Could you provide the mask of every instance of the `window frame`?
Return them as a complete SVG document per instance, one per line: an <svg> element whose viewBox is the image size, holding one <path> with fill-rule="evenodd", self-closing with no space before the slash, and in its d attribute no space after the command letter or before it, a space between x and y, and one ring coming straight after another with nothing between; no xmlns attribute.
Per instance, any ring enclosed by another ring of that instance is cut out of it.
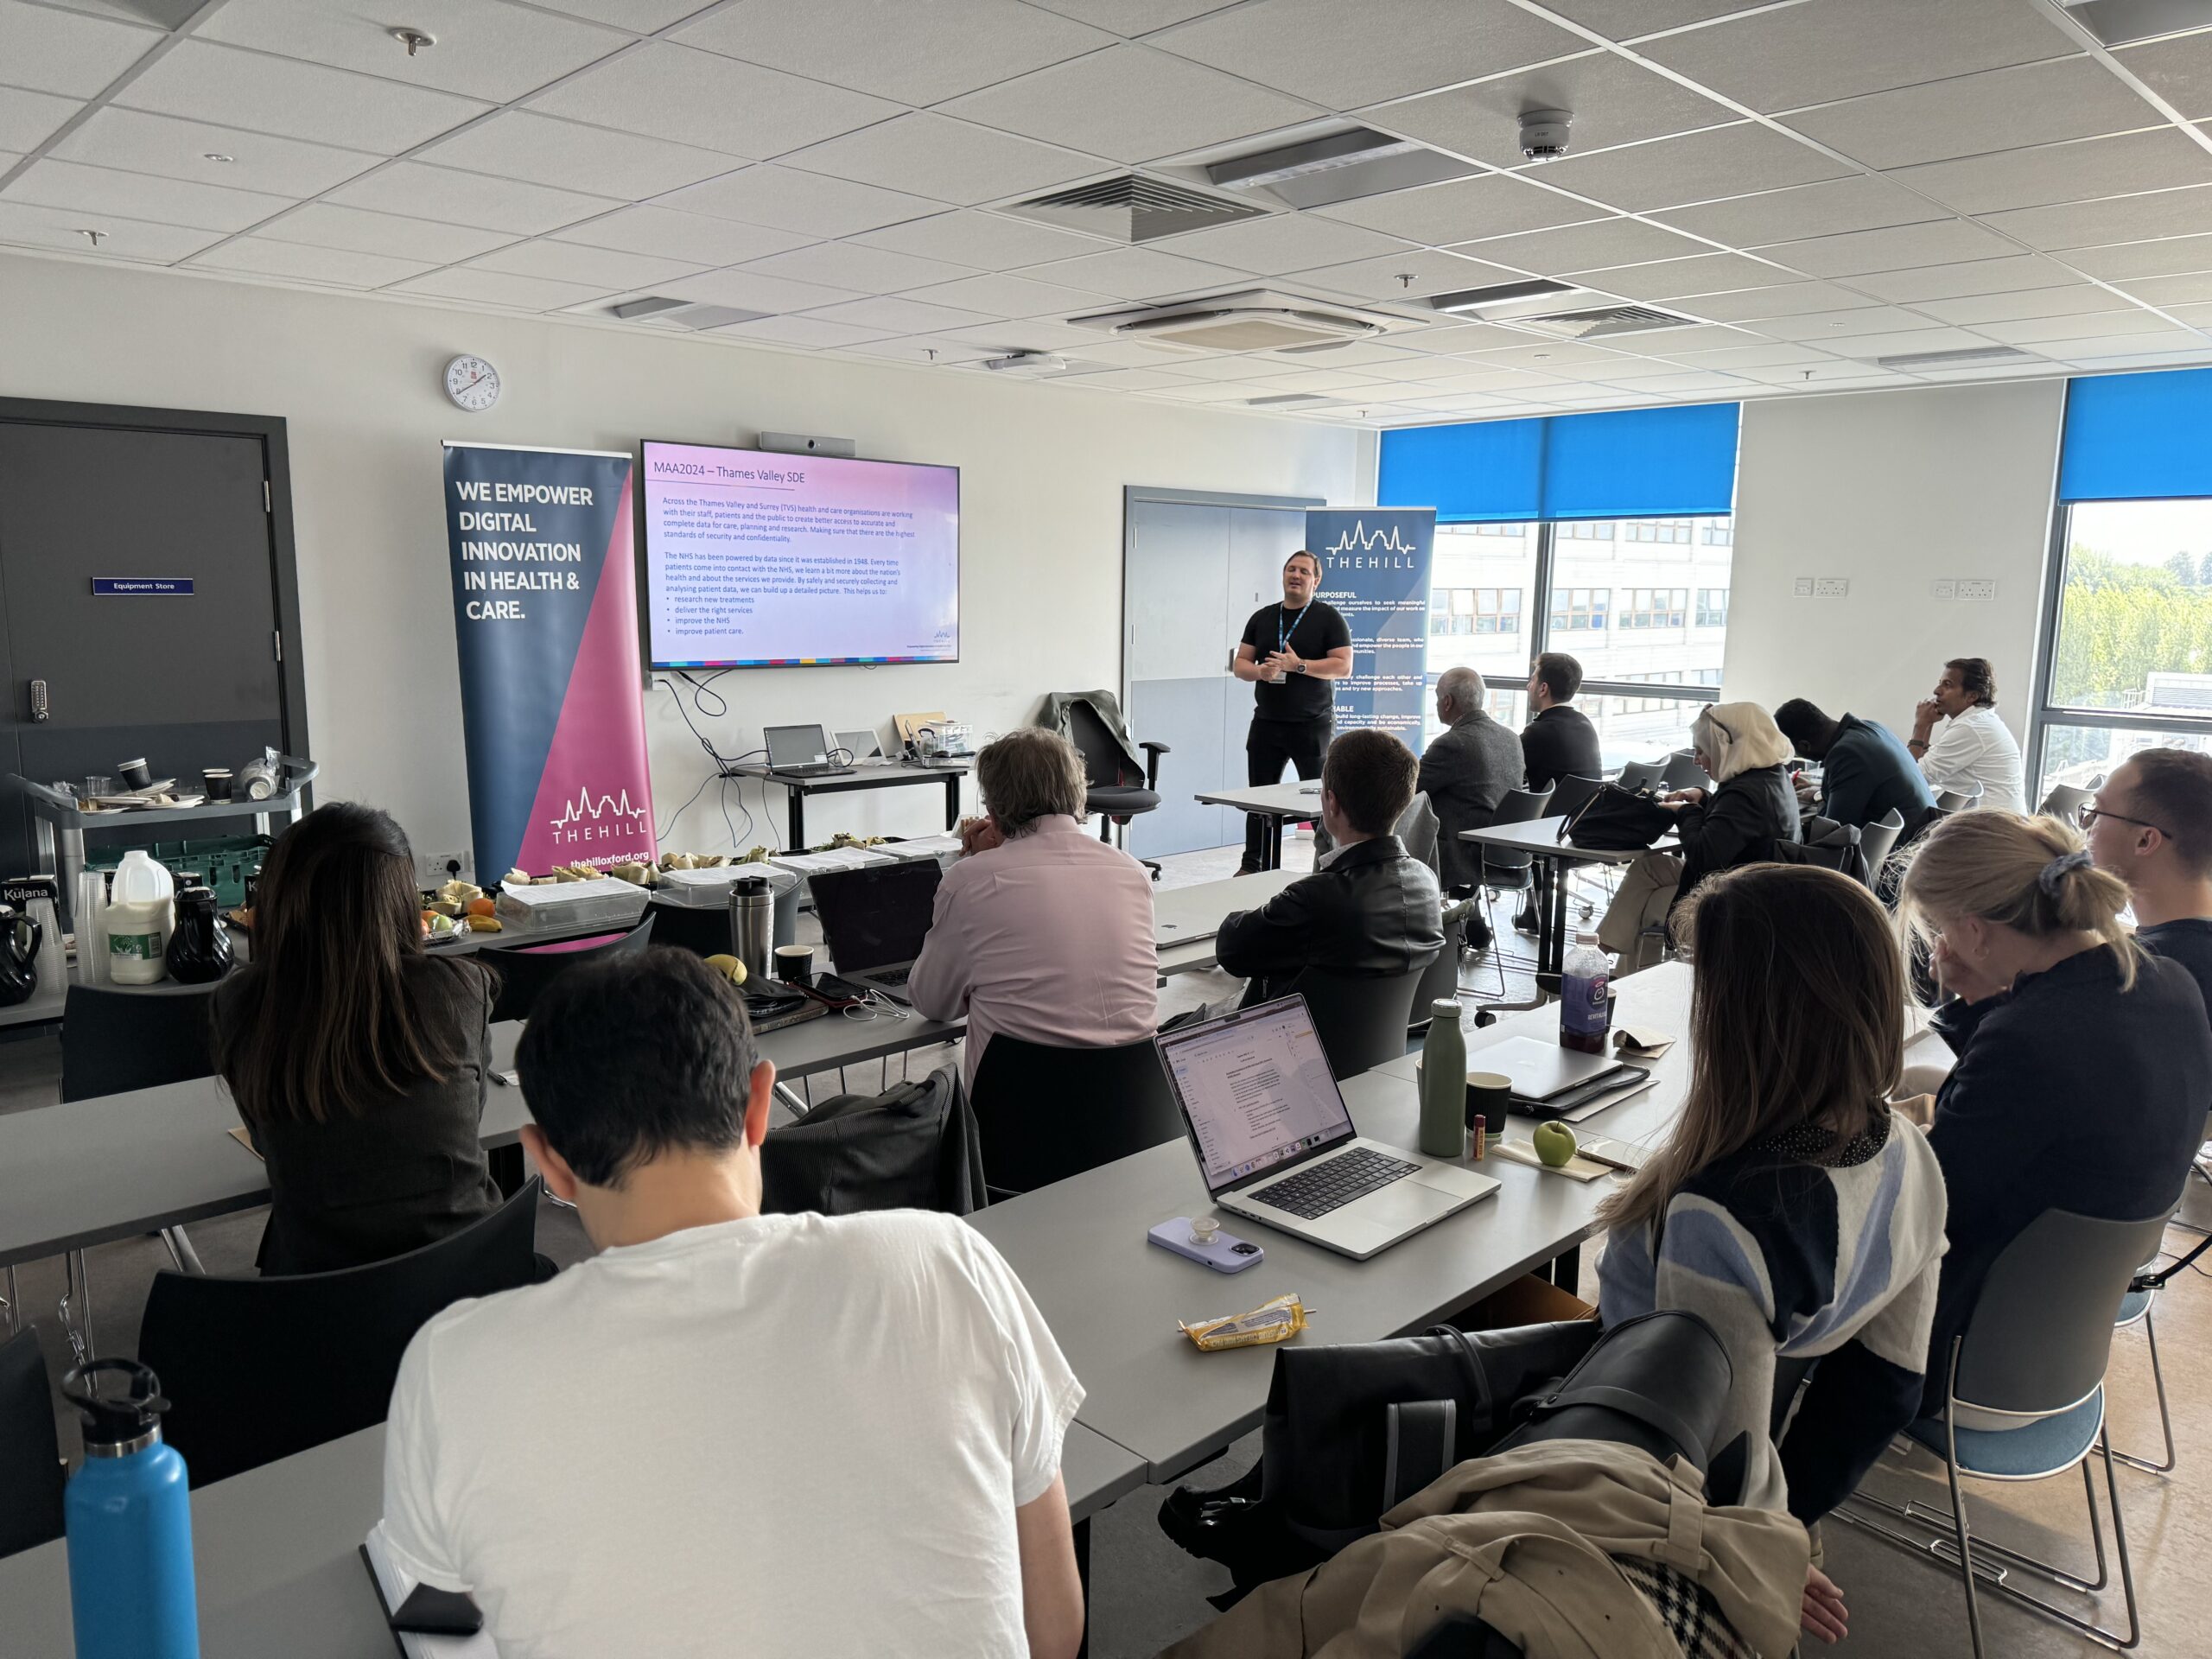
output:
<svg viewBox="0 0 2212 1659"><path fill-rule="evenodd" d="M1555 648L1572 652L1570 642L1595 630L1567 631L1563 639L1555 639L1549 626L1557 541L1575 538L1557 537L1558 527L1573 520L1544 519L1534 521L1537 531L1535 575L1528 614L1532 618L1530 658ZM1653 688L1648 683L1586 676L1577 696L1651 696ZM1721 695L1719 686L1686 684L1664 688L1664 701L1718 704ZM1616 526L1617 542L1619 526L1634 521L1618 517L1609 521ZM1732 511L1728 514L1692 515L1697 517L1730 518L1732 535ZM1680 518L1684 515L1675 513L1653 517ZM1732 585L1733 559L1732 541L1730 567Z"/></svg>

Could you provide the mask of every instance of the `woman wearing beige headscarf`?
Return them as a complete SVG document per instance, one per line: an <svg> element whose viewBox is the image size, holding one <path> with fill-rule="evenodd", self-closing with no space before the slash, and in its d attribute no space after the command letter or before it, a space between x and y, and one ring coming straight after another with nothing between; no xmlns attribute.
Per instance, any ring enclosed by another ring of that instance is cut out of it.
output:
<svg viewBox="0 0 2212 1659"><path fill-rule="evenodd" d="M1630 864L1599 930L1600 944L1617 956L1622 973L1646 965L1644 957L1658 955L1656 942L1643 939L1644 929L1663 923L1676 899L1715 872L1769 859L1776 841L1801 841L1800 816L1791 784L1783 768L1792 747L1764 707L1750 702L1708 705L1693 724L1692 739L1699 765L1717 782L1712 792L1693 787L1664 798L1662 803L1676 810L1681 854L1647 852Z"/></svg>

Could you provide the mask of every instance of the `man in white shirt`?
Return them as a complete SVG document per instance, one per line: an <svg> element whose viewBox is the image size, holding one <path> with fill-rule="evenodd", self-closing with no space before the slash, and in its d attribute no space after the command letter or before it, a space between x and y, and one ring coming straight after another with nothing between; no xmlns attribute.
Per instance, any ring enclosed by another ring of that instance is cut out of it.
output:
<svg viewBox="0 0 2212 1659"><path fill-rule="evenodd" d="M1135 858L1083 831L1087 777L1081 756L1068 741L1045 728L1011 731L982 749L976 772L988 817L962 825L963 855L943 878L935 899L933 921L906 988L915 1009L929 1019L968 1021L963 1077L971 1088L988 1045L1000 1033L1058 1047L1109 1047L1150 1039L1158 1023L1158 963L1151 880Z"/></svg>
<svg viewBox="0 0 2212 1659"><path fill-rule="evenodd" d="M521 1132L553 1195L575 1205L599 1255L544 1284L454 1305L418 1332L401 1363L387 1429L383 1528L392 1560L406 1579L473 1594L504 1659L856 1654L1071 1657L1080 1643L1084 1610L1059 1464L1063 1437L1084 1394L1024 1289L988 1243L954 1217L906 1211L850 1217L760 1215L760 1154L773 1081L732 990L693 956L661 949L570 970L539 999L517 1059L535 1122Z"/></svg>
<svg viewBox="0 0 2212 1659"><path fill-rule="evenodd" d="M2025 814L2023 757L2018 744L1997 715L1993 670L1985 658L1960 658L1948 661L1931 696L1917 704L1909 748L1932 789L1973 795L1979 785L1978 805Z"/></svg>

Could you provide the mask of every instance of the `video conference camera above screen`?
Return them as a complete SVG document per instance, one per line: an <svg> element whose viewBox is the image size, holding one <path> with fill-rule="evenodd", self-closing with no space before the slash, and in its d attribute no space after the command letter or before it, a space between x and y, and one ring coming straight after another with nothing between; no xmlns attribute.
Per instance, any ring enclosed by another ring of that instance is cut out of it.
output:
<svg viewBox="0 0 2212 1659"><path fill-rule="evenodd" d="M645 599L652 664L658 669L944 663L958 661L958 468L649 442L643 446Z"/></svg>

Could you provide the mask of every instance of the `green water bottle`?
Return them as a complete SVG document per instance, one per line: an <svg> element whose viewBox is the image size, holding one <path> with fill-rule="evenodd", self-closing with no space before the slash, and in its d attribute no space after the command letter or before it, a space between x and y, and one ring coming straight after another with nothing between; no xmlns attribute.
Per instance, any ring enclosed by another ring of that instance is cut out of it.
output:
<svg viewBox="0 0 2212 1659"><path fill-rule="evenodd" d="M1457 1160L1465 1155L1465 1094L1466 1051L1459 1020L1461 1010L1456 997L1436 1000L1422 1050L1419 1151L1432 1157Z"/></svg>

